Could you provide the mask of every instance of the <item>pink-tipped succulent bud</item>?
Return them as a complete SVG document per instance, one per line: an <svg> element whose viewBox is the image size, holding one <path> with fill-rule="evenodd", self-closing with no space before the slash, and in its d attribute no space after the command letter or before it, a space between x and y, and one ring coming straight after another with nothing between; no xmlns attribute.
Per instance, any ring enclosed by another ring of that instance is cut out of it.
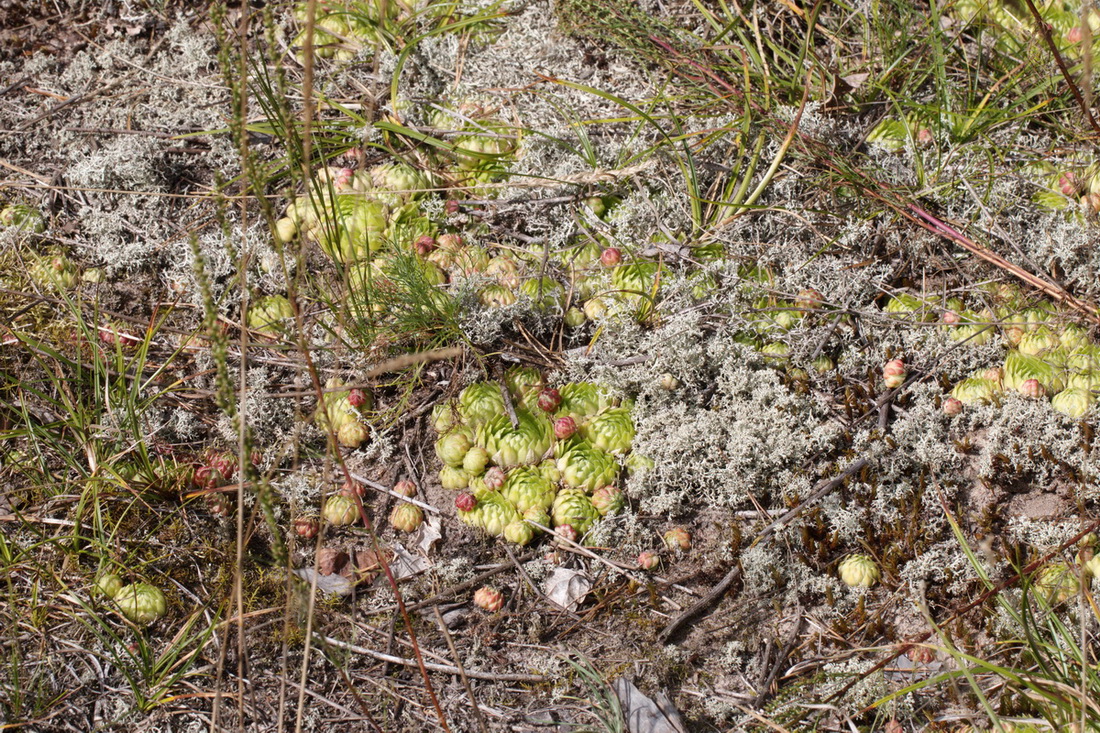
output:
<svg viewBox="0 0 1100 733"><path fill-rule="evenodd" d="M335 187L338 189L344 189L350 184L354 176L355 172L352 168L345 167L338 170L335 177Z"/></svg>
<svg viewBox="0 0 1100 733"><path fill-rule="evenodd" d="M482 479L486 486L491 490L497 490L502 487L506 479L506 475L503 469L497 466L494 466L487 469Z"/></svg>
<svg viewBox="0 0 1100 733"><path fill-rule="evenodd" d="M559 440L563 440L567 439L575 434L577 430L577 426L575 420L571 417L567 416L555 420L553 426L555 437Z"/></svg>
<svg viewBox="0 0 1100 733"><path fill-rule="evenodd" d="M422 257L426 257L436 249L436 240L431 236L426 234L419 237L414 244L415 251Z"/></svg>
<svg viewBox="0 0 1100 733"><path fill-rule="evenodd" d="M810 288L800 291L795 301L796 307L801 311L809 311L817 309L821 307L824 301L824 297L818 290Z"/></svg>
<svg viewBox="0 0 1100 733"><path fill-rule="evenodd" d="M902 360L898 359L894 359L887 362L884 366L882 370L883 379L886 387L890 389L894 389L902 386L906 380L907 374L906 366Z"/></svg>
<svg viewBox="0 0 1100 733"><path fill-rule="evenodd" d="M455 200L447 200L444 205L445 211L447 214L451 215L459 213L460 209L459 203Z"/></svg>
<svg viewBox="0 0 1100 733"><path fill-rule="evenodd" d="M340 495L349 497L354 496L364 497L366 493L366 489L364 485L354 480L345 480L338 491Z"/></svg>
<svg viewBox="0 0 1100 733"><path fill-rule="evenodd" d="M416 496L418 491L416 484L408 480L403 480L396 483L393 488L393 492L402 496L411 498Z"/></svg>
<svg viewBox="0 0 1100 733"><path fill-rule="evenodd" d="M928 665L935 661L936 657L936 653L934 649L923 645L914 645L905 653L908 659L918 665Z"/></svg>
<svg viewBox="0 0 1100 733"><path fill-rule="evenodd" d="M1091 192L1082 197L1081 202L1088 212L1095 213L1100 212L1100 193L1095 193Z"/></svg>
<svg viewBox="0 0 1100 733"><path fill-rule="evenodd" d="M474 604L485 611L492 612L498 611L503 607L504 597L502 593L494 588L489 586L483 586L476 591L473 597Z"/></svg>
<svg viewBox="0 0 1100 733"><path fill-rule="evenodd" d="M262 464L263 458L263 453L258 449L253 449L250 454L250 462L254 467L258 467Z"/></svg>
<svg viewBox="0 0 1100 733"><path fill-rule="evenodd" d="M295 519L293 523L293 527L295 534L304 539L312 539L316 537L320 530L320 521L318 517L312 516L301 516Z"/></svg>
<svg viewBox="0 0 1100 733"><path fill-rule="evenodd" d="M610 247L602 250L600 257L600 263L605 267L613 267L619 265L622 260L622 255L620 250L614 247Z"/></svg>
<svg viewBox="0 0 1100 733"><path fill-rule="evenodd" d="M362 389L355 388L349 391L347 398L348 403L355 408L361 407L367 403L368 399L366 395Z"/></svg>
<svg viewBox="0 0 1100 733"><path fill-rule="evenodd" d="M987 379L998 384L1001 384L1003 377L1003 369L999 367L992 367L983 371L982 378Z"/></svg>
<svg viewBox="0 0 1100 733"><path fill-rule="evenodd" d="M668 549L680 551L685 551L690 549L692 545L692 541L690 533L684 527L674 527L665 532L663 539L664 544Z"/></svg>
<svg viewBox="0 0 1100 733"><path fill-rule="evenodd" d="M1042 384L1036 379L1032 378L1024 381L1019 388L1020 393L1026 397L1034 399L1040 399L1046 397L1046 391Z"/></svg>
<svg viewBox="0 0 1100 733"><path fill-rule="evenodd" d="M468 492L464 492L457 495L454 502L457 510L465 512L473 511L477 506L478 502L474 495Z"/></svg>
<svg viewBox="0 0 1100 733"><path fill-rule="evenodd" d="M216 516L228 517L232 514L233 506L228 496L222 493L207 494L206 500L209 511Z"/></svg>
<svg viewBox="0 0 1100 733"><path fill-rule="evenodd" d="M916 137L917 144L921 146L928 146L934 142L934 138L933 134L929 128L922 127L918 131Z"/></svg>
<svg viewBox="0 0 1100 733"><path fill-rule="evenodd" d="M566 524L556 526L555 530L555 534L566 542L577 543L580 538L580 534L572 525Z"/></svg>
<svg viewBox="0 0 1100 733"><path fill-rule="evenodd" d="M660 556L655 552L646 550L640 553L637 558L637 563L640 568L646 570L655 570L660 564Z"/></svg>
<svg viewBox="0 0 1100 733"><path fill-rule="evenodd" d="M358 448L369 436L369 431L367 426L357 420L351 420L342 424L337 432L337 440L340 445L347 448Z"/></svg>
<svg viewBox="0 0 1100 733"><path fill-rule="evenodd" d="M1076 26L1071 28L1066 35L1067 42L1071 44L1076 44L1080 43L1084 40L1085 34L1083 28L1080 26Z"/></svg>
<svg viewBox="0 0 1100 733"><path fill-rule="evenodd" d="M546 412L553 412L560 406L562 399L558 390L554 388L545 388L539 392L537 403L539 408Z"/></svg>
<svg viewBox="0 0 1100 733"><path fill-rule="evenodd" d="M1059 189L1065 196L1069 197L1077 195L1080 191L1080 182L1076 174L1072 172L1064 172L1059 175L1058 182Z"/></svg>
<svg viewBox="0 0 1100 733"><path fill-rule="evenodd" d="M948 325L956 325L961 321L959 314L954 311L949 310L944 312L941 319L943 324Z"/></svg>
<svg viewBox="0 0 1100 733"><path fill-rule="evenodd" d="M211 452L207 454L206 462L209 467L227 481L231 480L235 476L237 467L236 457L228 453L222 452Z"/></svg>
<svg viewBox="0 0 1100 733"><path fill-rule="evenodd" d="M951 416L955 416L961 414L964 406L961 401L954 397L948 397L943 400L942 407L944 414Z"/></svg>

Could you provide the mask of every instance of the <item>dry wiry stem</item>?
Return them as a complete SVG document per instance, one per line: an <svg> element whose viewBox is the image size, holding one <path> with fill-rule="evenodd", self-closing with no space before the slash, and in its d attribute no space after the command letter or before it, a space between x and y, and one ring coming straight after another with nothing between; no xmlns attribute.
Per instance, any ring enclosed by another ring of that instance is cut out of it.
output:
<svg viewBox="0 0 1100 733"><path fill-rule="evenodd" d="M409 667L422 667L430 671L460 676L462 672L457 666L429 663L382 653L367 648L354 645L316 633L315 638L323 643L358 654L369 656L377 660ZM499 673L493 673L467 670L465 674L470 678L483 680L526 683L537 683L549 681L549 677L542 675Z"/></svg>
<svg viewBox="0 0 1100 733"><path fill-rule="evenodd" d="M1094 132L1100 134L1100 125L1094 116L1090 106L1083 96L1067 66L1053 39L1049 24L1045 21L1032 0L1025 0L1035 22L1036 27L1044 42L1051 51L1059 70ZM1088 27L1087 19L1082 25Z"/></svg>
<svg viewBox="0 0 1100 733"><path fill-rule="evenodd" d="M460 678L471 704L472 709L482 733L488 733L488 726L477 703L467 675L449 630L439 610L438 604L433 609L434 615L458 669Z"/></svg>

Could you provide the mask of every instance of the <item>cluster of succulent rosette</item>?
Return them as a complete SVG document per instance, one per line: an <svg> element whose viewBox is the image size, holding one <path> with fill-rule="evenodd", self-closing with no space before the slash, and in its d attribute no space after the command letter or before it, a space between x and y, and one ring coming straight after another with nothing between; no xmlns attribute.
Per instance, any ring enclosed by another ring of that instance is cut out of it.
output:
<svg viewBox="0 0 1100 733"><path fill-rule="evenodd" d="M341 380L334 378L326 382L323 398L314 412L314 422L319 429L325 432L331 431L340 445L347 448L358 448L369 436L370 432L363 418L363 413L372 409L374 402L372 393L368 390L358 388L342 389L343 385Z"/></svg>
<svg viewBox="0 0 1100 733"><path fill-rule="evenodd" d="M1095 390L1100 389L1100 347L1089 338L1086 329L1071 322L1069 314L1060 312L1048 302L1028 305L1015 287L999 285L987 292L986 304L977 309L968 309L962 299L950 298L945 303L929 301L907 292L894 296L885 307L886 312L926 322L939 321L952 339L968 344L985 344L999 334L1009 349L1002 364L976 372L957 383L943 402L943 410L950 415L959 414L966 405L993 404L1007 392L1016 392L1033 399L1050 399L1052 408L1071 417L1083 416L1095 402Z"/></svg>
<svg viewBox="0 0 1100 733"><path fill-rule="evenodd" d="M647 460L631 452L635 431L628 402L618 403L593 383L569 383L555 389L546 386L540 373L534 368L512 367L505 375L506 388L494 382L475 382L464 389L457 400L437 406L432 418L439 437L435 451L444 464L439 477L444 488L459 492L455 500L457 515L465 523L524 546L546 528L572 541L579 541L601 517L621 510L625 499L617 484L624 466L636 467ZM503 388L513 406L510 415Z"/></svg>
<svg viewBox="0 0 1100 733"><path fill-rule="evenodd" d="M113 573L105 573L97 577L94 587L97 593L113 600L121 614L134 623L144 626L152 623L163 617L167 611L167 602L163 593L154 585L143 582L124 584L120 576Z"/></svg>

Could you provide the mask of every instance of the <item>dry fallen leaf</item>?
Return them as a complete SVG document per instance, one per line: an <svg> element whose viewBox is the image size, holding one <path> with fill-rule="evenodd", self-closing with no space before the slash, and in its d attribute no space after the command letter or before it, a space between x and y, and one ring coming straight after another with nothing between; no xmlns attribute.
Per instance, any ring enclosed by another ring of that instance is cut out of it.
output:
<svg viewBox="0 0 1100 733"><path fill-rule="evenodd" d="M328 575L321 575L312 568L301 568L291 571L308 584L312 584L315 576L318 590L332 595L345 596L352 594L354 583L341 575L336 574Z"/></svg>
<svg viewBox="0 0 1100 733"><path fill-rule="evenodd" d="M569 611L575 611L591 589L593 583L584 574L578 571L559 567L554 569L544 583L544 591L550 600Z"/></svg>
<svg viewBox="0 0 1100 733"><path fill-rule="evenodd" d="M656 693L656 702L645 695L632 683L624 678L619 678L610 684L619 700L630 733L686 733L687 729L682 717L663 693Z"/></svg>

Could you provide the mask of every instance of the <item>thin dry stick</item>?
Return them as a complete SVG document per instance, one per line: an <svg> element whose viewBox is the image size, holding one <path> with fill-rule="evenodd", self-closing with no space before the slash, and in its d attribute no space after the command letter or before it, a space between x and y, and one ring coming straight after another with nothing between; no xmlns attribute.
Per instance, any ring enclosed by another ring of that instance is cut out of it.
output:
<svg viewBox="0 0 1100 733"><path fill-rule="evenodd" d="M355 653L365 655L381 661L408 667L417 667L422 666L430 671L460 676L461 672L457 666L421 662L378 652L371 649L350 644L315 632L313 636L319 641L334 647ZM492 681L527 683L537 683L549 681L549 677L543 675L500 673L494 673L466 670L465 674L470 678Z"/></svg>
<svg viewBox="0 0 1100 733"><path fill-rule="evenodd" d="M867 465L868 459L859 459L847 467L842 473L831 479L823 481L815 491L796 507L786 513L758 534L751 545L769 541L776 531L787 524L826 495L837 488L852 475ZM666 641L680 629L686 622L718 600L741 577L742 567L737 563L708 594L678 616L662 630L658 637L662 641Z"/></svg>
<svg viewBox="0 0 1100 733"><path fill-rule="evenodd" d="M1044 19L1032 0L1025 1L1035 21L1036 26L1045 43L1050 50L1061 73L1087 120L1095 132L1100 133L1100 126L1093 114L1088 103L1082 95L1053 39L1050 27ZM1087 27L1089 23L1082 24Z"/></svg>
<svg viewBox="0 0 1100 733"><path fill-rule="evenodd" d="M458 669L460 678L471 704L474 714L482 733L489 733L487 724L476 701L473 691L450 632L446 625L437 604L433 609L436 620Z"/></svg>

